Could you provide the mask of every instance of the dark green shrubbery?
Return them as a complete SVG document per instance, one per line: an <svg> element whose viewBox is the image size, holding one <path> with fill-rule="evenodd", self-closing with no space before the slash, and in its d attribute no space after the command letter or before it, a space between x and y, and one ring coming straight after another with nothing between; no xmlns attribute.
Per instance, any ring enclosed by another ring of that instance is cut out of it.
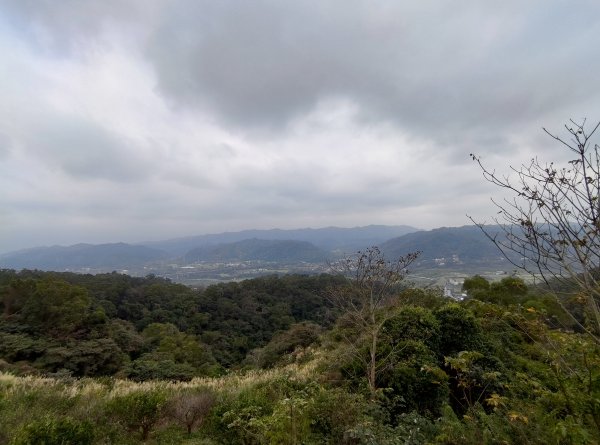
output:
<svg viewBox="0 0 600 445"><path fill-rule="evenodd" d="M408 306L395 309L395 314L386 321L381 331L381 340L377 355L385 360L377 375L378 402L386 410L388 421L394 427L403 416L412 411L433 419L441 415L444 406L449 403L458 411L463 413L476 402L483 401L493 393L501 391L500 375L503 369L502 365L493 354L493 347L486 338L478 320L472 312L457 303L447 303L432 311L422 307ZM363 383L365 359L354 353L351 360L342 361L342 376L355 388L360 388ZM466 357L471 357L467 364ZM365 347L363 354L368 353Z"/></svg>
<svg viewBox="0 0 600 445"><path fill-rule="evenodd" d="M462 289L467 292L469 297L483 301L506 306L519 303L523 301L528 293L528 288L524 281L520 278L511 276L503 278L499 281L496 281L491 283L486 279L476 274L475 276L465 279Z"/></svg>
<svg viewBox="0 0 600 445"><path fill-rule="evenodd" d="M396 344L397 351L393 365L381 372L379 379L379 383L382 389L380 399L382 404L389 412L391 424L396 425L400 415L414 411L432 418L438 416L444 403L448 402L448 388L447 384L448 378L444 371L439 366L437 356L425 343L415 340L402 340Z"/></svg>
<svg viewBox="0 0 600 445"><path fill-rule="evenodd" d="M465 350L480 350L484 347L481 327L473 314L468 310L456 303L450 303L434 311L434 316L438 320L440 329L439 346L439 353L441 357L449 356Z"/></svg>
<svg viewBox="0 0 600 445"><path fill-rule="evenodd" d="M393 344L400 341L406 341L410 340L423 342L428 348L437 353L439 349L439 345L441 334L440 329L441 329L439 320L434 316L431 310L421 307L411 306L407 306L399 309L396 314L385 323L382 330L382 334L389 344Z"/></svg>

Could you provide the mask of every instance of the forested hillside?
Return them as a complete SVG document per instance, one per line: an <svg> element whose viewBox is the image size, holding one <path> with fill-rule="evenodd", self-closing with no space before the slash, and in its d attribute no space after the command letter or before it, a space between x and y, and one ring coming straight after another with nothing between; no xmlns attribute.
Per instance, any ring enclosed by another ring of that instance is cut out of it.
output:
<svg viewBox="0 0 600 445"><path fill-rule="evenodd" d="M431 267L436 259L445 259L448 264L453 262L468 265L483 264L496 265L504 260L502 254L486 236L479 227L472 225L460 227L444 227L426 231L417 231L387 241L380 246L389 258L395 258L407 252L421 251L418 264L419 267ZM486 226L491 237L500 233L500 228L492 226Z"/></svg>
<svg viewBox="0 0 600 445"><path fill-rule="evenodd" d="M320 249L314 245L306 241L284 240L270 240L248 239L242 241L221 244L214 246L208 246L196 248L191 250L184 255L184 263L192 263L202 261L242 261L253 260L275 262L325 262L331 253Z"/></svg>
<svg viewBox="0 0 600 445"><path fill-rule="evenodd" d="M327 287L335 283L336 279L326 275L313 277L293 276L263 278L211 286L204 290L196 290L155 277L137 278L119 274L86 275L32 271L17 272L5 270L0 272L1 311L0 334L0 355L4 368L23 373L39 372L80 377L87 376L116 375L136 379L163 378L189 379L202 375L216 375L231 367L239 366L249 351L265 345L276 332L285 331L297 322L310 321L326 327L332 323L334 316L324 294Z"/></svg>
<svg viewBox="0 0 600 445"><path fill-rule="evenodd" d="M375 385L368 386L367 325L357 321L352 312L331 304L333 295L344 295L360 306L360 290L351 280L327 275L267 277L196 290L155 277L135 278L118 274L87 275L3 270L0 274L1 309L0 338L0 444L132 444L136 443L203 444L400 444L411 443L468 444L534 443L591 444L600 442L600 355L597 343L579 331L589 315L575 294L558 302L541 289L530 289L520 279L511 277L492 283L478 276L464 281L470 298L460 304L441 297L439 291L390 287L391 303L373 313L379 321Z"/></svg>

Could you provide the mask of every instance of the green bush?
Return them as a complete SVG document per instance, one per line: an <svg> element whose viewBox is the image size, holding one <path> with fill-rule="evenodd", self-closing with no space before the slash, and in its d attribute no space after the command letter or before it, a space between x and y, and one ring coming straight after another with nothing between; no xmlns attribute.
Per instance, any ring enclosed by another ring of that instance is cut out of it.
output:
<svg viewBox="0 0 600 445"><path fill-rule="evenodd" d="M466 290L471 298L500 305L507 306L516 304L522 301L528 292L528 288L524 281L520 278L511 276L504 278L497 282L489 283L484 277L476 276L466 279L463 285L463 290Z"/></svg>
<svg viewBox="0 0 600 445"><path fill-rule="evenodd" d="M462 286L462 290L468 292L469 294L473 291L489 291L490 287L489 281L480 275L476 275L465 279Z"/></svg>
<svg viewBox="0 0 600 445"><path fill-rule="evenodd" d="M432 309L439 307L447 302L447 298L443 297L442 290L437 288L423 289L411 287L404 289L400 292L398 300L401 304L411 306L417 306Z"/></svg>
<svg viewBox="0 0 600 445"><path fill-rule="evenodd" d="M163 407L166 402L166 395L161 391L156 390L152 391L136 390L125 395L116 397L109 401L107 405L107 410L109 414L128 429L132 431L139 431L141 435L142 440L147 440L151 431L154 427L161 419L163 415Z"/></svg>
<svg viewBox="0 0 600 445"><path fill-rule="evenodd" d="M156 380L171 380L188 381L199 374L193 366L188 363L177 363L170 359L161 360L160 357L154 357L150 355L145 355L130 363L125 370L127 377L135 381Z"/></svg>
<svg viewBox="0 0 600 445"><path fill-rule="evenodd" d="M234 445L239 444L256 443L260 431L256 421L264 416L268 416L272 413L275 401L270 397L265 388L243 388L238 394L224 394L211 412L206 421L206 425L211 437L219 437L223 443Z"/></svg>
<svg viewBox="0 0 600 445"><path fill-rule="evenodd" d="M56 419L56 418L47 417L40 420L34 421L24 426L11 443L11 445L85 445L92 444L94 440L94 427L89 421L78 421L68 417Z"/></svg>
<svg viewBox="0 0 600 445"><path fill-rule="evenodd" d="M366 409L367 403L362 396L348 392L340 388L330 388L332 389L319 388L308 401L305 409L306 415L310 422L310 428L311 438L315 441L310 443L329 443L334 444L343 443L348 434L348 432L360 422L364 416L363 413Z"/></svg>
<svg viewBox="0 0 600 445"><path fill-rule="evenodd" d="M389 411L391 424L397 424L398 419L401 414L415 411L422 415L434 416L438 415L443 404L448 400L448 375L438 366L437 355L422 342L413 340L405 340L395 345L397 350L395 359L392 365L381 373L379 380L379 386L383 388L380 403Z"/></svg>
<svg viewBox="0 0 600 445"><path fill-rule="evenodd" d="M434 351L438 351L440 336L440 322L435 318L430 310L420 307L408 306L403 308L393 317L387 320L382 330L382 335L388 343L392 345L402 341L410 340L421 341Z"/></svg>
<svg viewBox="0 0 600 445"><path fill-rule="evenodd" d="M455 303L451 303L440 308L434 311L434 315L439 322L441 335L440 336L439 352L442 357L452 355L465 350L480 350L483 346L482 332L479 323L472 313L468 310Z"/></svg>

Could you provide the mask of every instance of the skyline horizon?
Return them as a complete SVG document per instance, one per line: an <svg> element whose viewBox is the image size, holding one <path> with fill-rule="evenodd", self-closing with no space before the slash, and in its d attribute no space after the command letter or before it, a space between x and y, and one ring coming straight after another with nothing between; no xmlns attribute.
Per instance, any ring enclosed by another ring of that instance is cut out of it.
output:
<svg viewBox="0 0 600 445"><path fill-rule="evenodd" d="M143 239L137 240L117 239L101 241L88 241L84 240L62 243L44 243L7 250L0 250L0 255L2 255L41 248L66 247L71 247L79 245L89 245L93 246L108 245L125 244L133 246L144 246L151 247L152 244L157 243L183 240L197 238L233 234L240 234L246 232L273 232L278 231L285 232L308 231L317 231L329 229L349 230L358 229L364 229L372 227L381 227L390 228L399 227L410 229L407 233L422 232L420 231L428 232L440 229L452 229L475 226L472 222L471 224L453 225L444 225L427 228L416 227L411 225L399 224L392 225L384 224L371 224L345 227L333 225L320 227L307 227L281 228L277 227L265 228L253 228L237 230L214 231L208 232L169 237L157 237L153 239Z"/></svg>
<svg viewBox="0 0 600 445"><path fill-rule="evenodd" d="M496 210L489 198L503 200L503 192L486 181L469 154L480 156L486 166L502 175L534 158L567 166L571 154L542 130L563 137L569 119L594 123L600 119L600 91L595 88L600 59L589 56L600 50L600 2L545 0L507 0L498 5L470 0L449 3L424 0L417 3L307 2L176 0L91 0L84 2L35 2L0 0L0 93L0 252L38 245L123 240L131 242L255 228L352 227L374 223L388 225L405 224L424 229L470 225L466 213L478 221L490 221Z"/></svg>

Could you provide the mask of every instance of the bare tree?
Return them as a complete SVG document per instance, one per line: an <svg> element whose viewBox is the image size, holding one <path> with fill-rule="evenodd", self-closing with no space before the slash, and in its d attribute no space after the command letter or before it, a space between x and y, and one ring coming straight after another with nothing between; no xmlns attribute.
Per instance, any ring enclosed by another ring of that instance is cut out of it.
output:
<svg viewBox="0 0 600 445"><path fill-rule="evenodd" d="M366 375L369 389L373 395L377 389L377 376L391 360L392 352L385 357L378 357L377 353L381 330L385 323L394 314L387 309L396 301L398 293L395 288L405 278L409 266L418 258L419 252L410 253L392 262L385 259L379 248L372 247L364 251L345 258L332 265L332 271L342 275L348 280L346 285L336 287L330 290L330 297L335 306L341 309L345 318L352 326L357 333L357 337L346 337L347 342L354 357L362 362L366 370ZM364 344L369 352L365 355Z"/></svg>
<svg viewBox="0 0 600 445"><path fill-rule="evenodd" d="M490 230L483 225L474 221L515 266L537 277L556 290L560 287L577 285L590 315L590 321L581 326L596 342L600 341L600 147L592 142L592 138L600 126L600 123L587 128L585 120L580 124L572 120L565 126L568 136L564 138L543 130L572 153L572 159L563 166L541 161L537 157L517 168L511 167L511 174L501 175L489 169L482 163L481 158L471 154L474 161L478 163L486 180L507 192L511 196L501 201L493 201L498 211L493 221L501 227L499 232Z"/></svg>
<svg viewBox="0 0 600 445"><path fill-rule="evenodd" d="M198 392L186 391L182 391L170 400L167 406L167 411L170 416L185 427L188 434L191 434L194 428L200 426L209 413L216 401L215 394L209 390L196 391Z"/></svg>

